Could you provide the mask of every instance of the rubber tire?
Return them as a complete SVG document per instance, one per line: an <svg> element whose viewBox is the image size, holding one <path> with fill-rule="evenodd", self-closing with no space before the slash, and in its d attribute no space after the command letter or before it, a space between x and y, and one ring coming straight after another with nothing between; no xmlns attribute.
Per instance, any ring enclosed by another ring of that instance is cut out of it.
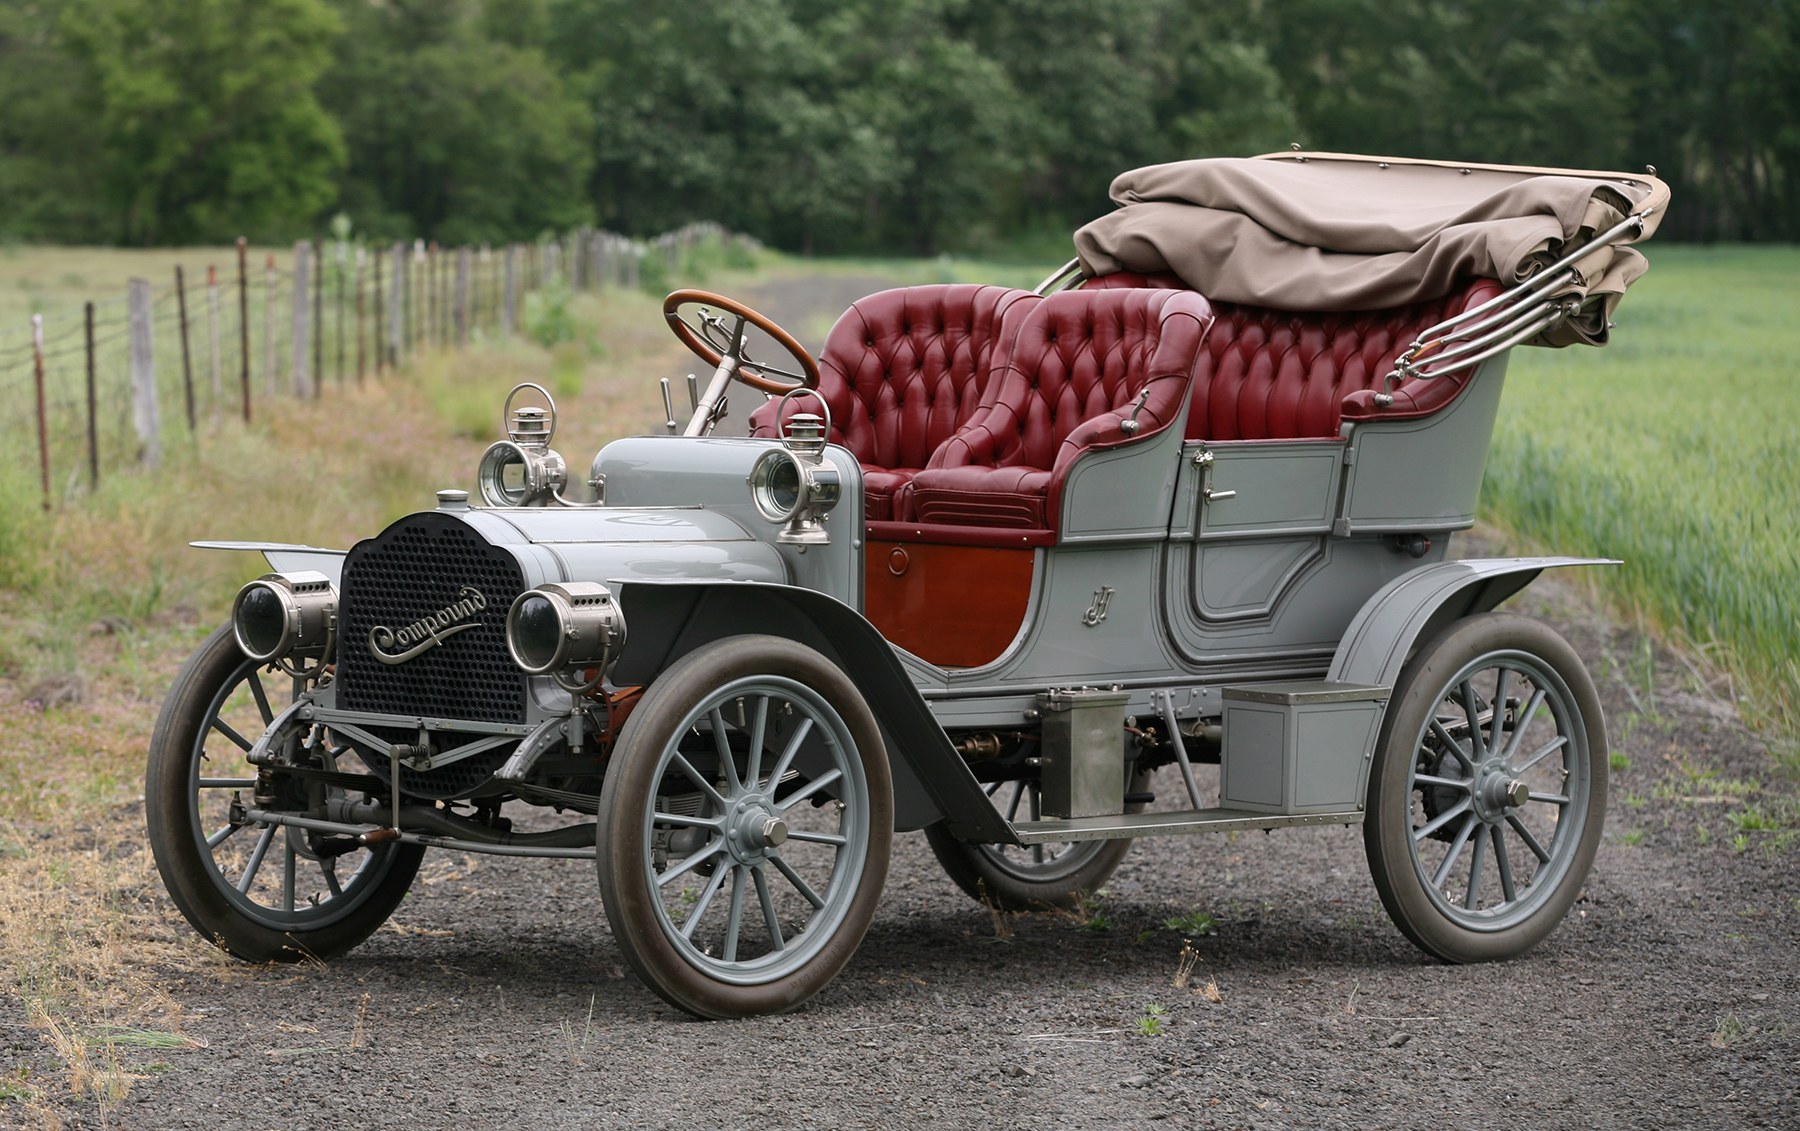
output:
<svg viewBox="0 0 1800 1131"><path fill-rule="evenodd" d="M1459 619L1416 650L1402 670L1383 722L1368 785L1364 838L1372 878L1385 908L1397 928L1423 951L1445 961L1459 964L1509 959L1530 951L1554 930L1578 897L1600 842L1606 805L1608 752L1602 708L1595 687L1578 654L1559 634L1542 623L1514 614L1493 612ZM1571 862L1549 899L1522 923L1492 932L1470 930L1447 919L1432 902L1412 861L1409 773L1416 751L1414 742L1453 676L1478 657L1501 649L1528 653L1546 664L1565 683L1586 735L1589 787L1583 828Z"/></svg>
<svg viewBox="0 0 1800 1131"><path fill-rule="evenodd" d="M653 680L621 731L602 789L597 867L604 910L627 963L650 988L671 1005L706 1020L785 1013L802 1005L835 978L857 950L876 911L888 870L893 828L892 778L879 727L861 695L845 673L813 649L784 638L762 635L744 635L719 639L690 652ZM644 882L646 846L639 834L646 804L660 783L653 778L663 750L681 737L673 732L690 708L726 682L759 675L786 676L818 692L844 721L856 745L869 795L869 841L859 885L835 934L808 965L774 981L751 986L733 985L711 978L687 962L666 939Z"/></svg>
<svg viewBox="0 0 1800 1131"><path fill-rule="evenodd" d="M1099 846L1092 858L1084 862L1070 874L1053 880L1027 880L1000 870L980 845L958 840L940 823L925 828L926 840L947 876L973 900L1000 911L1023 912L1078 909L1083 896L1093 894L1107 882L1130 852L1134 841L1129 838L1084 843ZM1141 789L1148 776L1142 774L1132 790ZM1142 804L1128 806L1126 812L1141 811Z"/></svg>
<svg viewBox="0 0 1800 1131"><path fill-rule="evenodd" d="M212 633L180 670L162 707L150 742L145 787L147 833L155 863L172 900L196 932L240 959L256 962L293 962L308 958L326 960L348 952L382 925L407 894L424 855L424 846L393 844L374 850L386 854L386 865L362 882L375 885L348 912L321 928L278 930L251 920L220 890L224 881L193 831L195 798L189 782L199 734L214 697L252 663L246 659L228 624Z"/></svg>

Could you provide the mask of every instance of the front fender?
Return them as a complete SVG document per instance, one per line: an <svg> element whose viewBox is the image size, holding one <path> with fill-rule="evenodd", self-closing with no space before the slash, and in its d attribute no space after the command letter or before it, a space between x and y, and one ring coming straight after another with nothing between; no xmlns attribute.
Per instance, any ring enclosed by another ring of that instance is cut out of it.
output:
<svg viewBox="0 0 1800 1131"><path fill-rule="evenodd" d="M974 842L1017 844L1017 840L932 715L892 648L875 628L856 611L827 595L800 587L754 582L691 582L673 579L622 581L615 588L628 625L627 643L609 677L617 685L647 684L672 663L699 646L724 637L752 633L782 636L815 649L853 677L880 725L891 757L897 831L914 830L944 819L958 838Z"/></svg>

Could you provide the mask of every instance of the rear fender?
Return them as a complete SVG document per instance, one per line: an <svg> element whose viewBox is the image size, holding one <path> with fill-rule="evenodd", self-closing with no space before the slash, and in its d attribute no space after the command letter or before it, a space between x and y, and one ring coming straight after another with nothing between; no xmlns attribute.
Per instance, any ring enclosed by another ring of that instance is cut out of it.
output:
<svg viewBox="0 0 1800 1131"><path fill-rule="evenodd" d="M1452 560L1422 567L1391 582L1366 602L1343 635L1326 678L1331 681L1392 688L1414 647L1460 618L1492 610L1531 583L1545 569L1575 566L1620 564L1617 560L1559 557ZM1364 751L1358 797L1365 793L1373 749Z"/></svg>
<svg viewBox="0 0 1800 1131"><path fill-rule="evenodd" d="M751 633L784 637L814 649L852 676L884 732L893 775L896 830L909 831L943 820L959 839L987 843L1017 843L1016 838L958 754L903 669L891 645L858 613L830 596L808 589L763 583L715 583L672 581L621 581L617 595L628 625L627 643L609 678L617 685L648 685L663 670L697 647L730 636Z"/></svg>

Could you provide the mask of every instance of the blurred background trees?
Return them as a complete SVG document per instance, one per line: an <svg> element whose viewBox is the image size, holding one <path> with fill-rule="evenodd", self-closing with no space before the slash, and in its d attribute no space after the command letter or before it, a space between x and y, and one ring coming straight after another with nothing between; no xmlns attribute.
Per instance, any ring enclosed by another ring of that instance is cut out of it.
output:
<svg viewBox="0 0 1800 1131"><path fill-rule="evenodd" d="M1296 140L1308 148L1628 170L1653 162L1676 191L1665 233L1692 240L1800 240L1800 0L1509 0L785 0L243 0L0 0L0 239L148 244L298 236L341 209L372 235L496 242L587 222L641 235L707 217L797 252L933 253L1049 242L1105 209L1111 176L1145 162L1275 151Z"/></svg>

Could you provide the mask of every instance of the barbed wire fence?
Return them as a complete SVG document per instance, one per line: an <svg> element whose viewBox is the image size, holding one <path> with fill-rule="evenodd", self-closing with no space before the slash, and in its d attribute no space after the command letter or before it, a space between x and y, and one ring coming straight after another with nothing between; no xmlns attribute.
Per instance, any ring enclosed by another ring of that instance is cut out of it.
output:
<svg viewBox="0 0 1800 1131"><path fill-rule="evenodd" d="M208 430L249 423L281 400L319 399L338 389L403 370L414 356L522 333L527 296L554 287L595 292L663 284L711 249L729 257L755 252L756 241L711 223L693 223L646 242L591 228L499 248L399 242L378 246L347 239L300 241L280 264L278 252L254 256L240 238L235 263L176 266L169 280L131 279L125 293L33 313L26 325L0 326L0 437L8 479L34 478L45 510L95 490L104 478L130 471L153 473L173 446L199 443Z"/></svg>

